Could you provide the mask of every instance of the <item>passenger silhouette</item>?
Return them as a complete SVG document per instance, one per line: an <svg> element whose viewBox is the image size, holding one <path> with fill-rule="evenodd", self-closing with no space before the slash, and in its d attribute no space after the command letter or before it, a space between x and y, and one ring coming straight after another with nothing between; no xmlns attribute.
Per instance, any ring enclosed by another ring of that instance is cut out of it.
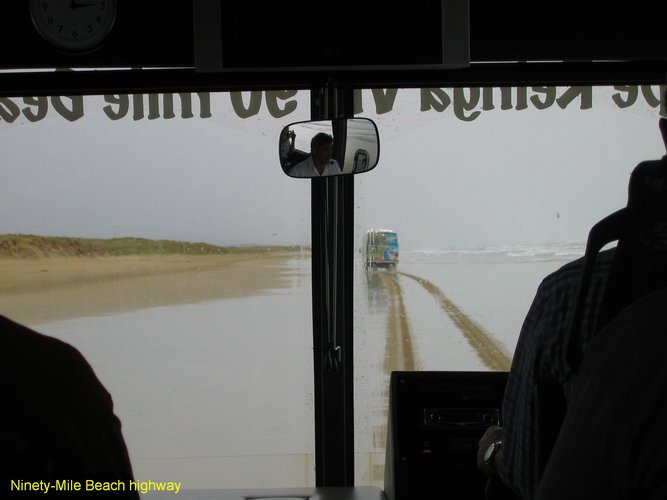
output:
<svg viewBox="0 0 667 500"><path fill-rule="evenodd" d="M126 487L117 493L104 493L104 497L138 499L138 493L129 489L129 481L134 478L119 419L114 415L112 399L83 356L72 346L59 340L38 333L0 315L0 396L2 403L0 414L0 466L2 481L0 488L3 497L14 495L20 497L28 495L19 481L49 482L54 489L56 481L73 480L83 482L89 480L109 483L122 481ZM57 492L51 488L45 497L88 497L84 491Z"/></svg>
<svg viewBox="0 0 667 500"><path fill-rule="evenodd" d="M667 309L667 288L648 295L627 308L593 339L584 357L570 400L564 422L536 494L535 500L558 500L623 499L664 500L667 496L667 375L665 368Z"/></svg>
<svg viewBox="0 0 667 500"><path fill-rule="evenodd" d="M523 324L514 356L503 403L502 415L503 427L491 427L479 442L478 467L487 474L499 478L523 499L533 498L538 481L541 467L539 446L541 430L536 419L539 406L535 387L548 381L560 391L564 398L563 405L570 399L576 374L576 366L573 366L571 353L583 353L597 331L626 305L632 302L624 297L623 302L614 304L617 294L605 292L613 284L614 290L618 290L624 266L617 262L617 251L613 249L596 253L594 260L579 259L566 265L543 280ZM652 182L657 161L640 163L633 171L629 188L628 207L632 206L637 199L636 188ZM575 312L582 273L586 265L590 265L590 276L587 283L586 299L577 314L577 335L570 338L570 330ZM660 118L659 127L667 150L667 119ZM654 245L662 245L666 240L658 233L652 236ZM642 292L647 293L661 285L659 279ZM648 270L644 275L653 276ZM626 246L619 243L619 249Z"/></svg>

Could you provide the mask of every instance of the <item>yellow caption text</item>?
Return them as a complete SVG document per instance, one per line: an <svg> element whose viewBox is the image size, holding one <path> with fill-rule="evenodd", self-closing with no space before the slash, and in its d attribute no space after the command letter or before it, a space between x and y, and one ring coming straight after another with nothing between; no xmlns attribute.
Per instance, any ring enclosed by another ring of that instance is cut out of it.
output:
<svg viewBox="0 0 667 500"><path fill-rule="evenodd" d="M137 492L144 494L154 491L166 491L178 495L181 489L182 483L170 481L133 481L135 480L125 481L120 480L114 481L100 481L90 480L80 481L68 480L40 481L10 480L10 491L30 493L37 492L47 493L78 492L119 492L128 491Z"/></svg>

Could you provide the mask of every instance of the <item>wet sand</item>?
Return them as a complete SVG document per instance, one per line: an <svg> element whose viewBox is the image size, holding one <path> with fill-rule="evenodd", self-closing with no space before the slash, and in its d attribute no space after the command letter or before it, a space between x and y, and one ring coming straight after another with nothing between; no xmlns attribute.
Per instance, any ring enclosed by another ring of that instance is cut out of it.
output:
<svg viewBox="0 0 667 500"><path fill-rule="evenodd" d="M152 307L192 303L208 300L256 295L259 291L283 287L289 280L291 270L281 265L297 254L283 251L273 253L248 251L221 255L199 256L182 255L152 256L12 258L0 258L0 314L27 325L33 325L75 317L113 314Z"/></svg>
<svg viewBox="0 0 667 500"><path fill-rule="evenodd" d="M491 336L486 330L474 321L467 315L455 304L436 286L428 280L403 272L399 272L399 274L414 280L427 290L440 304L443 310L451 319L477 353L485 365L490 369L496 371L509 371L511 364L511 358Z"/></svg>
<svg viewBox="0 0 667 500"><path fill-rule="evenodd" d="M399 277L403 276L415 281L422 287L439 303L443 313L448 316L488 369L499 371L508 371L512 360L502 349L499 344L486 330L467 315L442 292L442 290L426 279L400 271L395 273L387 272L376 272L387 291L388 298L385 351L382 366L385 377L384 388L382 392L381 419L370 427L371 449L376 451L363 454L363 458L367 463L367 478L372 484L380 486L383 484L385 459L384 451L386 444L389 391L388 382L392 371L412 371L421 369L413 344L408 311L404 302L404 291Z"/></svg>
<svg viewBox="0 0 667 500"><path fill-rule="evenodd" d="M403 292L398 281L395 277L387 273L381 273L380 275L386 286L389 292L390 302L389 312L387 315L387 340L383 370L388 376L394 371L413 371L418 369L412 344L406 310L403 299Z"/></svg>
<svg viewBox="0 0 667 500"><path fill-rule="evenodd" d="M388 375L393 371L412 371L418 369L418 364L411 343L411 335L405 306L403 302L403 293L397 276L401 275L416 281L439 303L442 309L456 326L483 362L490 370L499 371L509 371L511 364L511 358L484 328L474 321L454 303L436 286L426 279L404 272L399 272L395 275L390 273L378 273L388 290L390 299L389 312L387 316L387 349L384 366L384 371Z"/></svg>

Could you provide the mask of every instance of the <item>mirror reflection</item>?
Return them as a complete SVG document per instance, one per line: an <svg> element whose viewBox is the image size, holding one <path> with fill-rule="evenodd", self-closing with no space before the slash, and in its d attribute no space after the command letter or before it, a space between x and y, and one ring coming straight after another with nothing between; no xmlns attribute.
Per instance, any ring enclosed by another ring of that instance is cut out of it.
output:
<svg viewBox="0 0 667 500"><path fill-rule="evenodd" d="M371 120L363 118L297 122L282 128L279 141L279 155L282 169L288 176L298 178L310 178L335 175L364 173L371 170L377 165L379 157L379 138L377 128Z"/></svg>

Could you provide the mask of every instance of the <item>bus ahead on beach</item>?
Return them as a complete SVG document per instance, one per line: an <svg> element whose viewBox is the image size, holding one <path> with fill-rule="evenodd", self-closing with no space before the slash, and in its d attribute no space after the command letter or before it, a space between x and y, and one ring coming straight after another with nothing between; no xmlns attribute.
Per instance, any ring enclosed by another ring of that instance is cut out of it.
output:
<svg viewBox="0 0 667 500"><path fill-rule="evenodd" d="M299 2L291 9L278 2L205 0L12 0L1 2L0 59L0 355L0 422L0 499L28 493L34 484L115 484L110 473L79 470L60 475L52 449L38 448L48 429L70 455L83 448L104 453L97 437L66 442L69 429L87 431L82 417L59 418L89 402L59 377L78 374L57 366L42 347L17 357L6 346L1 316L77 348L112 399L134 475L123 493L163 500L179 487L177 500L290 498L332 500L484 500L487 478L476 467L479 440L489 426L500 421L507 374L526 350L517 346L524 321L544 278L584 255L588 233L597 222L627 205L629 177L637 163L665 155L657 120L667 114L667 1L632 3L619 10L600 0L551 4L531 1L414 0L395 10L374 2ZM24 450L42 469L23 474ZM494 442L481 455L510 458ZM522 398L514 398L527 415L533 408ZM643 392L661 395L651 379ZM600 398L617 392L612 380ZM326 24L321 37L305 34Z"/></svg>
<svg viewBox="0 0 667 500"><path fill-rule="evenodd" d="M365 254L366 269L370 269L385 268L395 270L398 263L399 255L399 246L397 233L389 229L369 229L366 234Z"/></svg>

